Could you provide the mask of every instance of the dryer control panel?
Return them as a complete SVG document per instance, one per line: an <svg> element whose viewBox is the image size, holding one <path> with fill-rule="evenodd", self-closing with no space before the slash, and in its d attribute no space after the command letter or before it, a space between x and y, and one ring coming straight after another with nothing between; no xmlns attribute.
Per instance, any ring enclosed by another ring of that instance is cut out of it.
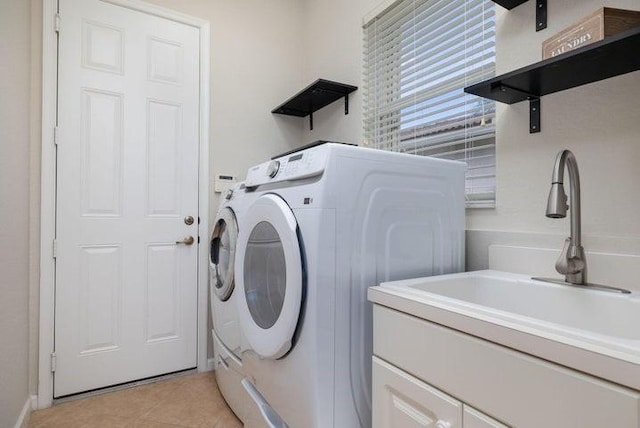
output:
<svg viewBox="0 0 640 428"><path fill-rule="evenodd" d="M292 181L307 178L319 175L324 171L329 149L326 145L323 145L297 152L260 164L249 169L247 175L245 182L245 187L254 187L269 183L275 183L285 181Z"/></svg>

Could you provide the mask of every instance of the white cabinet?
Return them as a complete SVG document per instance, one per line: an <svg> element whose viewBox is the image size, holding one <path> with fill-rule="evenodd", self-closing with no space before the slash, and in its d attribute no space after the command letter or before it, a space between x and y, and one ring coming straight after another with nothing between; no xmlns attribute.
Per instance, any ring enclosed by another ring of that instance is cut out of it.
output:
<svg viewBox="0 0 640 428"><path fill-rule="evenodd" d="M463 414L464 428L507 428L507 426L495 420L471 407L467 405L463 405Z"/></svg>
<svg viewBox="0 0 640 428"><path fill-rule="evenodd" d="M528 355L381 305L374 305L373 408L373 428L431 427L440 428L504 428L508 426L523 428L560 427L565 428L600 428L605 427L640 428L640 392Z"/></svg>
<svg viewBox="0 0 640 428"><path fill-rule="evenodd" d="M373 389L373 428L462 428L462 403L374 356L372 381Z"/></svg>
<svg viewBox="0 0 640 428"><path fill-rule="evenodd" d="M505 428L507 427L441 391L425 383L392 365L373 356L373 428Z"/></svg>

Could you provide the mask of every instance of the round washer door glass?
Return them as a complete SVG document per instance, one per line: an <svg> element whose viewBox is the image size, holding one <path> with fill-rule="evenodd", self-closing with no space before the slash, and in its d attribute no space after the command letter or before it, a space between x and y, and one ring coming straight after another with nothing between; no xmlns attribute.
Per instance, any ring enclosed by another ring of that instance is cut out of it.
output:
<svg viewBox="0 0 640 428"><path fill-rule="evenodd" d="M303 293L303 278L301 250L297 234L297 223L292 211L279 196L268 194L258 198L247 210L245 226L239 235L236 264L237 284L242 297L238 299L240 318L244 333L253 350L264 358L280 358L290 350L293 338L299 319Z"/></svg>
<svg viewBox="0 0 640 428"><path fill-rule="evenodd" d="M286 290L286 261L282 242L278 233L272 224L266 221L261 221L253 228L248 239L244 260L244 291L249 311L255 323L263 329L269 329L276 323L282 311Z"/></svg>
<svg viewBox="0 0 640 428"><path fill-rule="evenodd" d="M233 211L229 208L223 208L218 214L210 243L210 258L209 263L211 288L213 292L220 300L224 301L228 300L232 293L234 288L234 267L238 229L236 219Z"/></svg>

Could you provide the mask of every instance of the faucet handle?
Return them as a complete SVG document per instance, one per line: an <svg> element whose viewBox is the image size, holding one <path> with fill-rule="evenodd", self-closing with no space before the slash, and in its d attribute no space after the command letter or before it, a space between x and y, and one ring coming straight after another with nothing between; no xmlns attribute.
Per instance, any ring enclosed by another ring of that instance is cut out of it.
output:
<svg viewBox="0 0 640 428"><path fill-rule="evenodd" d="M571 245L571 238L566 238L563 249L555 265L557 272L564 275L574 275L583 271L586 265L584 259L584 251L581 246Z"/></svg>
<svg viewBox="0 0 640 428"><path fill-rule="evenodd" d="M568 251L570 244L570 238L566 238L563 248L560 255L555 264L556 271L561 274L564 275L568 274Z"/></svg>

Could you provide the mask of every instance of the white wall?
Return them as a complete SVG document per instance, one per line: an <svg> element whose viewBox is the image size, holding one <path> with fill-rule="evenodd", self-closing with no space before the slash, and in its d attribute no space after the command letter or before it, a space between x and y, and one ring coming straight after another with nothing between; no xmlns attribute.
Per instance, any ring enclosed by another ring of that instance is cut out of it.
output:
<svg viewBox="0 0 640 428"><path fill-rule="evenodd" d="M637 105L640 94L640 71L543 97L542 102L542 133L528 134L528 103L498 106L497 133L497 209L469 211L467 217L467 269L488 268L488 245L495 244L560 249L569 231L569 219L559 220L547 219L544 214L554 160L558 151L566 147L575 153L580 167L582 198L583 243L586 250L618 254L640 254L640 195L635 188L640 176L640 110ZM600 0L551 0L549 4L549 28L537 33L533 30L535 11L534 2L528 2L508 12L498 13L497 44L497 62L498 74L541 60L541 42L601 6ZM640 9L637 0L609 0L606 6L632 9ZM610 284L610 275L605 268L600 271L590 268L592 276Z"/></svg>
<svg viewBox="0 0 640 428"><path fill-rule="evenodd" d="M542 133L528 134L528 102L510 106L500 105L497 122L497 209L469 211L467 229L492 229L518 231L568 233L568 220L546 219L544 213L554 159L559 149L568 148L575 153L580 167L582 190L583 234L590 235L640 238L640 223L637 213L640 209L640 194L634 188L640 177L640 110L637 103L640 98L640 72L629 74L551 95L542 98ZM569 1L549 0L549 29L536 33L533 29L536 2L528 2L510 11L499 15L497 38L497 62L498 74L541 60L541 47L542 41L601 6L602 0L573 0ZM637 0L609 0L607 6L634 9L639 7Z"/></svg>
<svg viewBox="0 0 640 428"><path fill-rule="evenodd" d="M584 243L587 249L640 254L640 193L635 188L640 179L640 107L640 72L629 74L545 97L542 101L542 133L531 135L528 131L528 102L509 106L498 104L497 134L497 209L467 210L467 266L472 269L487 268L487 246L493 243L544 246L550 248L560 248L569 228L567 220L548 220L544 214L553 163L557 152L565 147L574 151L579 163L582 182L582 203ZM384 1L374 0L304 0L304 9L308 38L305 43L305 75L308 82L318 77L340 80L362 87L362 18ZM508 12L497 6L497 72L503 73L541 60L541 45L542 41L601 6L602 0L549 0L549 27L538 33L534 30L535 2L530 1ZM348 116L342 116L342 103L338 102L316 113L314 131L306 131L306 140L333 139L358 143L362 141L362 88L352 96L352 113ZM606 6L639 9L637 0L609 0Z"/></svg>
<svg viewBox="0 0 640 428"><path fill-rule="evenodd" d="M0 427L14 426L28 397L29 361L28 347L29 307L29 176L29 117L30 84L29 80L30 62L30 3L23 0L3 0L0 10L0 37L3 41L0 45L0 91L3 100L0 109L0 140L2 152L0 159Z"/></svg>
<svg viewBox="0 0 640 428"><path fill-rule="evenodd" d="M304 142L319 140L339 141L360 144L362 140L363 117L362 112L363 88L363 41L362 22L364 15L376 7L380 0L302 0L305 33L303 65L305 85L321 78L358 86L358 90L350 95L349 104L349 115L344 116L344 102L340 100L314 113L314 131L309 131L308 120L304 120Z"/></svg>

